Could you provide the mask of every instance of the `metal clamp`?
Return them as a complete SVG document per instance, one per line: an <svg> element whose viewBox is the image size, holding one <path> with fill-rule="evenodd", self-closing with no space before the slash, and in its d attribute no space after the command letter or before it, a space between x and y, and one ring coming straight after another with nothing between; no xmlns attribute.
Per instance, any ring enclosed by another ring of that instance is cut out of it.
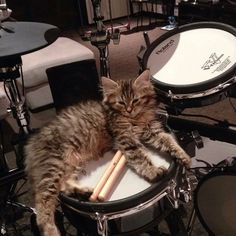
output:
<svg viewBox="0 0 236 236"><path fill-rule="evenodd" d="M99 235L103 236L107 236L108 234L108 229L107 218L106 216L101 214L97 212L94 214L96 215L97 225L97 231Z"/></svg>

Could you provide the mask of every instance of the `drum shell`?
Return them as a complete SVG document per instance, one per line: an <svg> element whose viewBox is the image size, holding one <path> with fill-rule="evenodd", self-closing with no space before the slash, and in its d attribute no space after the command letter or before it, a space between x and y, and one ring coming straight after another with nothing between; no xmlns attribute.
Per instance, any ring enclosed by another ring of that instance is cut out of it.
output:
<svg viewBox="0 0 236 236"><path fill-rule="evenodd" d="M131 235L135 236L141 233L149 230L157 225L160 221L164 219L168 212L173 209L166 207L163 203L164 199L162 199L149 208L138 212L133 214L129 216L119 217L121 218L113 219L108 221L108 231L109 235ZM86 234L95 236L99 235L97 231L97 220L95 220L86 215L86 216L74 211L66 204L62 204L62 209L66 217L69 221L78 231Z"/></svg>
<svg viewBox="0 0 236 236"><path fill-rule="evenodd" d="M130 197L118 200L103 203L85 202L80 201L74 197L70 197L62 193L60 194L59 198L61 203L62 209L65 215L75 228L76 228L80 231L93 235L96 235L97 229L97 221L93 219L96 213L107 215L112 214L116 214L116 212L133 210L136 207L143 204L153 198L157 196L167 188L171 179L175 177L178 167L174 160L170 165L168 174L162 179L156 183L152 184L149 188L141 192ZM158 224L163 218L167 211L162 203L162 199L161 199L145 209L141 209L129 215L125 216L118 217L114 219L108 220L108 227L110 232L112 232L112 235L137 235L137 233L145 232L145 230L149 229Z"/></svg>
<svg viewBox="0 0 236 236"><path fill-rule="evenodd" d="M229 90L229 86L228 88L223 89L213 93L205 97L203 92L201 97L199 97L195 98L191 97L191 94L187 95L189 97L178 99L172 98L171 96L167 96L165 92L164 94L163 91L156 89L156 92L158 101L170 106L182 109L196 107L201 107L206 106L219 102L228 97L232 94L231 90Z"/></svg>

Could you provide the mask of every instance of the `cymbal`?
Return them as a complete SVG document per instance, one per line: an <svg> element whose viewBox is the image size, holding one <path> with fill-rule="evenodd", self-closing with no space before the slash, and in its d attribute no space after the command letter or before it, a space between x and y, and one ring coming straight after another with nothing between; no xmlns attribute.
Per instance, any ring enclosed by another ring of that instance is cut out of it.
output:
<svg viewBox="0 0 236 236"><path fill-rule="evenodd" d="M25 54L41 49L54 42L58 38L60 30L56 26L44 23L34 22L19 22L3 22L0 31L0 67L2 62L11 60Z"/></svg>

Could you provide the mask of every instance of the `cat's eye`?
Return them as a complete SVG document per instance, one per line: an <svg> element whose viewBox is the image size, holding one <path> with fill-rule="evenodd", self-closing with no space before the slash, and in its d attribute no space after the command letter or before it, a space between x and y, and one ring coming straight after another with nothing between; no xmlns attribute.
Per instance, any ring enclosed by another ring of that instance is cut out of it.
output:
<svg viewBox="0 0 236 236"><path fill-rule="evenodd" d="M123 105L124 105L126 104L122 101L118 101L118 104Z"/></svg>
<svg viewBox="0 0 236 236"><path fill-rule="evenodd" d="M140 99L137 98L133 99L133 103L137 103L139 100Z"/></svg>

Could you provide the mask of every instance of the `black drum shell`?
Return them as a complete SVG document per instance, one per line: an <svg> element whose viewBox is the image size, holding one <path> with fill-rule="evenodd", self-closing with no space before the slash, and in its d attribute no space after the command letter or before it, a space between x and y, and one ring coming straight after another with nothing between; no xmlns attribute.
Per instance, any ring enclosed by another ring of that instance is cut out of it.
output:
<svg viewBox="0 0 236 236"><path fill-rule="evenodd" d="M68 196L63 193L60 193L59 198L63 212L70 222L78 229L85 233L88 233L92 235L96 235L97 229L97 221L90 218L89 214L95 215L95 212L102 214L119 212L120 211L131 209L131 210L137 206L146 202L153 198L166 188L168 185L170 180L175 177L178 167L177 163L173 160L169 168L168 174L159 181L153 184L148 188L139 193L129 197L118 200L98 203L92 202L81 201L72 197ZM157 224L163 214L163 207L161 207L161 200L151 207L155 217L145 224L137 228L130 228L127 233L123 231L120 226L123 219L119 218L112 220L108 220L109 229L112 233L112 235L137 235L138 232L143 232L147 229L154 226L152 224ZM129 222L136 219L141 216L135 213L127 217ZM144 213L148 211L150 209L145 209ZM142 209L140 213L142 216Z"/></svg>

